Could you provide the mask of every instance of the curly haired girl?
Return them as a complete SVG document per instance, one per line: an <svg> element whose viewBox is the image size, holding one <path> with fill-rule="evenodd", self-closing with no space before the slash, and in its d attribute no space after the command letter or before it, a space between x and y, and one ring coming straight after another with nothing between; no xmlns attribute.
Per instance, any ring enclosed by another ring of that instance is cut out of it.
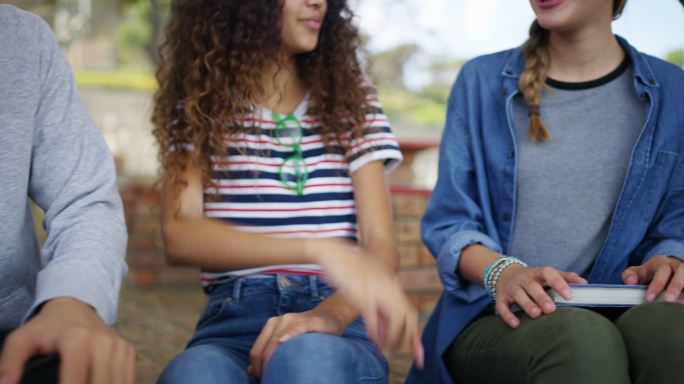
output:
<svg viewBox="0 0 684 384"><path fill-rule="evenodd" d="M153 117L163 171L163 232L168 262L201 267L203 286L210 299L186 350L173 360L160 376L160 383L263 382L326 383L387 382L387 364L376 345L391 347L411 344L417 363L422 360L416 313L404 294L394 274L398 258L385 175L401 161L401 153L371 86L365 81L357 55L359 36L346 0L176 0L172 7L172 16L158 74L159 85Z"/></svg>

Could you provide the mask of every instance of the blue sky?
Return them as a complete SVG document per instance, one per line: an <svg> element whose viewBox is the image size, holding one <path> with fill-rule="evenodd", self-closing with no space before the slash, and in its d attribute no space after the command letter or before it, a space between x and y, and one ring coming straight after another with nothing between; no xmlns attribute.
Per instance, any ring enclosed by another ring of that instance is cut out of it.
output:
<svg viewBox="0 0 684 384"><path fill-rule="evenodd" d="M528 28L534 16L529 5L529 0L357 0L355 8L360 28L371 36L370 47L373 51L382 50L404 43L416 42L430 53L457 58L467 58L516 46L525 40ZM684 48L684 7L676 0L630 0L621 18L614 23L614 31L627 39L641 51L662 57L668 52L678 48Z"/></svg>

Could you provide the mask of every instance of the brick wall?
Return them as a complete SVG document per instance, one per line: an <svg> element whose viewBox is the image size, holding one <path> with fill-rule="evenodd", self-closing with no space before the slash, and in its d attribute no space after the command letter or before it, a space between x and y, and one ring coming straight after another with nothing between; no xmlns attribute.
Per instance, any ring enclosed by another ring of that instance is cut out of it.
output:
<svg viewBox="0 0 684 384"><path fill-rule="evenodd" d="M430 191L405 187L393 187L392 192L396 231L400 253L400 279L404 288L420 310L422 321L431 312L442 290L442 286L436 269L434 259L422 242L420 236L420 221L430 196Z"/></svg>
<svg viewBox="0 0 684 384"><path fill-rule="evenodd" d="M171 285L188 284L196 286L199 284L199 271L195 268L166 266L163 257L160 220L160 201L158 193L153 189L151 181L136 181L127 183L122 189L121 193L123 198L129 235L127 259L130 269L129 278L138 285L149 285L164 284ZM420 314L421 329L434 307L442 289L433 258L421 242L420 235L420 220L430 196L430 190L395 186L392 188L394 219L400 253L400 281ZM389 354L391 383L402 382L411 366L411 359L407 351Z"/></svg>
<svg viewBox="0 0 684 384"><path fill-rule="evenodd" d="M153 181L149 180L128 182L122 189L121 193L129 235L127 258L130 270L129 277L134 282L141 285L164 284L199 284L199 272L197 268L179 267L171 267L166 265L163 255L163 246L161 232L160 214L161 210L159 193L153 189Z"/></svg>
<svg viewBox="0 0 684 384"><path fill-rule="evenodd" d="M136 284L199 284L199 274L196 268L170 267L165 264L163 257L160 220L160 202L158 194L153 188L151 181L133 181L123 187L121 192L124 203L129 234L128 252L127 256L130 269L130 276ZM437 274L433 258L422 244L420 238L420 220L430 195L429 191L404 187L394 187L393 192L393 204L398 242L400 253L400 281L424 316L431 311L442 287Z"/></svg>

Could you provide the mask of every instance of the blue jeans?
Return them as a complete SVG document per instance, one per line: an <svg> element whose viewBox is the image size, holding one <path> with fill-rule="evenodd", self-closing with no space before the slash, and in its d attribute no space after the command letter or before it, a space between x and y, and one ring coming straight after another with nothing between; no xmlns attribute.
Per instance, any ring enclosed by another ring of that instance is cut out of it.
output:
<svg viewBox="0 0 684 384"><path fill-rule="evenodd" d="M247 374L250 349L269 318L292 312L309 311L335 291L317 276L282 275L241 278L218 285L209 294L209 301L198 322L196 331L185 351L172 360L159 377L158 384L203 383L257 383L258 381ZM342 336L314 333L300 335L283 344L274 352L261 379L261 383L385 383L389 380L387 362L375 345L368 338L363 322L360 317L348 327Z"/></svg>

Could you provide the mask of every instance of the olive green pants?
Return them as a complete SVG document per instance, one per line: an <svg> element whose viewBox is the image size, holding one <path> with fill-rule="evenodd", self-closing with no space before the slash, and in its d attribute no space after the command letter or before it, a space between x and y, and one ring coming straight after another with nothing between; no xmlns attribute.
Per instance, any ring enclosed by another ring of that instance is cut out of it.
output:
<svg viewBox="0 0 684 384"><path fill-rule="evenodd" d="M447 350L444 360L456 384L484 383L488 384L547 383L559 384L572 383L629 384L684 383L684 305L658 302L641 305L628 310L604 309L560 308L552 314L534 320L520 313L521 325L516 329L512 329L493 313L484 314L468 326Z"/></svg>

